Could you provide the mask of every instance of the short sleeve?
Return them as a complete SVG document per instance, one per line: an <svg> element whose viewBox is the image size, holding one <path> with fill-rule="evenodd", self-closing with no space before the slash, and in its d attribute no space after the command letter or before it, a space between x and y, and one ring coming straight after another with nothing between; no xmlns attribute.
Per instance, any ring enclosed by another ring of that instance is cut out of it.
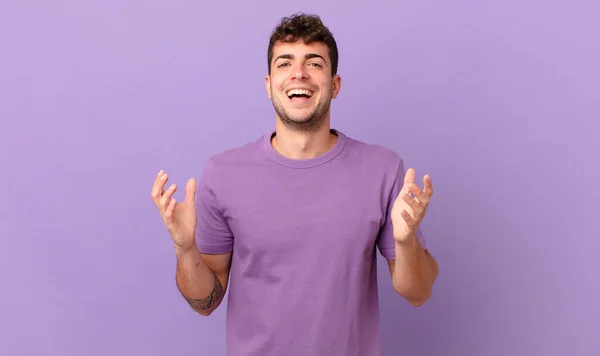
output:
<svg viewBox="0 0 600 356"><path fill-rule="evenodd" d="M381 254L387 259L395 259L395 240L393 234L393 228L391 218L391 213L393 205L401 190L404 182L405 171L402 158L401 160L400 158L392 185L387 187L389 194L387 197L387 201L383 203L386 205L386 214L384 223L380 230L377 243L378 248ZM420 228L419 227L416 234L417 238L424 249L427 249L426 241Z"/></svg>
<svg viewBox="0 0 600 356"><path fill-rule="evenodd" d="M216 175L217 171L210 159L204 168L197 187L196 202L197 226L195 235L198 248L201 253L210 254L221 254L231 252L233 248L233 235L219 205L219 201L215 191L215 186L212 182L219 181Z"/></svg>

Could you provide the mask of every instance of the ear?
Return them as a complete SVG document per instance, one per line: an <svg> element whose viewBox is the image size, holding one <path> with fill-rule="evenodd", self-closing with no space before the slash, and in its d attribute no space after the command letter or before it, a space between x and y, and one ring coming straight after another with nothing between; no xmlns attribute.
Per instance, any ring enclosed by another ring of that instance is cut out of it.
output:
<svg viewBox="0 0 600 356"><path fill-rule="evenodd" d="M332 89L332 99L335 99L338 95L341 89L341 76L336 74L333 78Z"/></svg>
<svg viewBox="0 0 600 356"><path fill-rule="evenodd" d="M271 75L266 75L265 78L265 85L267 93L269 99L272 99L271 94L270 76Z"/></svg>

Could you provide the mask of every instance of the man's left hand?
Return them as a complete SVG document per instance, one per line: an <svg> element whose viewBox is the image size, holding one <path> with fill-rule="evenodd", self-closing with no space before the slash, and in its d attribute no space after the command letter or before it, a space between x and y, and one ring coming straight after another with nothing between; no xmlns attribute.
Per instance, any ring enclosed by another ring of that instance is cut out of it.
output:
<svg viewBox="0 0 600 356"><path fill-rule="evenodd" d="M391 218L393 226L393 233L395 240L399 243L404 243L416 237L416 233L426 213L433 191L433 187L429 175L425 175L423 179L424 187L423 191L414 181L416 174L414 168L409 168L405 175L403 186L399 194L394 203L391 214Z"/></svg>

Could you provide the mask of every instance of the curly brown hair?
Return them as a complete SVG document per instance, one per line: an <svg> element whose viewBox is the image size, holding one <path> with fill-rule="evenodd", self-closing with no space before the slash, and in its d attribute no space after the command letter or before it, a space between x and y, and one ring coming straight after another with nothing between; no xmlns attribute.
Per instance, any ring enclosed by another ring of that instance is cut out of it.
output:
<svg viewBox="0 0 600 356"><path fill-rule="evenodd" d="M327 45L331 61L331 69L333 75L337 74L338 60L338 51L336 42L333 35L330 31L323 23L319 16L310 14L305 14L300 12L288 17L284 17L273 31L270 38L268 49L268 72L271 73L271 65L273 54L273 47L277 42L292 43L300 41L306 44L314 42L321 42Z"/></svg>

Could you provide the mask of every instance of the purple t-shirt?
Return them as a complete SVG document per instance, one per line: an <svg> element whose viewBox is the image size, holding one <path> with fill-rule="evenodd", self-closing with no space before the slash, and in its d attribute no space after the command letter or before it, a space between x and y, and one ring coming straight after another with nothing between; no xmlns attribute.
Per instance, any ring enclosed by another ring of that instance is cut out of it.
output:
<svg viewBox="0 0 600 356"><path fill-rule="evenodd" d="M277 153L270 143L272 131L257 140L209 158L200 179L197 197L198 223L196 237L200 251L209 254L219 254L233 251L227 302L227 356L380 356L380 331L375 247L386 258L395 259L395 248L390 217L391 207L403 184L404 170L402 158L387 148L358 141L332 129L338 136L336 145L328 152L314 159L292 160ZM425 240L419 230L418 238L425 249Z"/></svg>

